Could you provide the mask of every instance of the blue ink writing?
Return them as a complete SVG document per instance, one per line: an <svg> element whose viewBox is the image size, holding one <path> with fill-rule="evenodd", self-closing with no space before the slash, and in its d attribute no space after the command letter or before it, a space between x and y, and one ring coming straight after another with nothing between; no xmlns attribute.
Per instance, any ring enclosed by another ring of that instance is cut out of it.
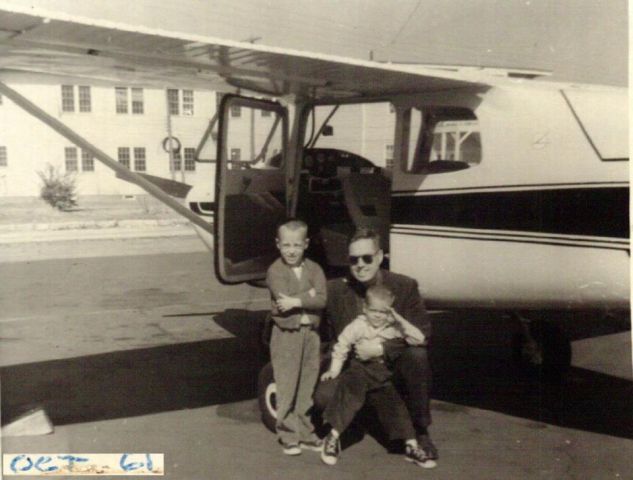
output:
<svg viewBox="0 0 633 480"><path fill-rule="evenodd" d="M77 457L73 455L64 455L62 456L58 456L59 459L68 461L68 471L71 472L73 471L75 461L76 462L87 462L88 458Z"/></svg>
<svg viewBox="0 0 633 480"><path fill-rule="evenodd" d="M150 454L145 454L146 460L146 465L141 462L127 462L128 458L131 454L126 453L122 455L119 463L122 470L127 472L135 470L140 469L146 466L147 470L151 472L153 468L153 463Z"/></svg>
<svg viewBox="0 0 633 480"><path fill-rule="evenodd" d="M41 468L43 463L44 464L51 462L52 458L49 456L41 456L35 463L35 468L40 471L43 472L49 472L53 471L58 470L58 467L53 465L48 467L42 468Z"/></svg>
<svg viewBox="0 0 633 480"><path fill-rule="evenodd" d="M25 455L17 455L12 461L10 465L11 470L15 473L19 472L18 471L18 470L23 471L27 471L31 469L33 465L33 463L31 459ZM25 456L28 463L28 465L26 466L18 469L17 466L18 462L19 462L25 458Z"/></svg>

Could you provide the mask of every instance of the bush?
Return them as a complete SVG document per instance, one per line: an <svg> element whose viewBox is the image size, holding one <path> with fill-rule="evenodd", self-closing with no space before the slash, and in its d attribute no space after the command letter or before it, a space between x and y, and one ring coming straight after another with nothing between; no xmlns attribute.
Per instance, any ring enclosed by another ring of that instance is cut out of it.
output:
<svg viewBox="0 0 633 480"><path fill-rule="evenodd" d="M36 172L43 183L40 192L40 197L53 207L63 211L67 211L77 205L76 198L76 178L72 172L61 173L59 169L47 163L45 171Z"/></svg>

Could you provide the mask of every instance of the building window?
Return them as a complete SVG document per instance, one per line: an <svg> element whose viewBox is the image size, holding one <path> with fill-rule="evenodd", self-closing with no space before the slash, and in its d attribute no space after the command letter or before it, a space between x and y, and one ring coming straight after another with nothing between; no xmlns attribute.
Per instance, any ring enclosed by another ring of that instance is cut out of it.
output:
<svg viewBox="0 0 633 480"><path fill-rule="evenodd" d="M5 146L0 146L0 167L6 167L8 166L7 147Z"/></svg>
<svg viewBox="0 0 633 480"><path fill-rule="evenodd" d="M62 112L74 112L76 103L75 88L73 85L61 85L62 101ZM79 112L91 112L91 91L90 86L77 86L78 93L77 94Z"/></svg>
<svg viewBox="0 0 633 480"><path fill-rule="evenodd" d="M134 147L134 170L142 172L146 171L146 155L144 147Z"/></svg>
<svg viewBox="0 0 633 480"><path fill-rule="evenodd" d="M167 89L168 102L168 106L169 114L174 115L179 115L179 91L176 89Z"/></svg>
<svg viewBox="0 0 633 480"><path fill-rule="evenodd" d="M172 155L172 159L171 170L174 171L180 171L181 169L181 156L180 152L173 152Z"/></svg>
<svg viewBox="0 0 633 480"><path fill-rule="evenodd" d="M116 109L116 113L121 114L128 114L128 92L126 87L115 87Z"/></svg>
<svg viewBox="0 0 633 480"><path fill-rule="evenodd" d="M91 93L90 86L78 86L79 102L79 112L91 112Z"/></svg>
<svg viewBox="0 0 633 480"><path fill-rule="evenodd" d="M129 169L130 167L130 151L129 147L118 147L118 160L120 164L121 164Z"/></svg>
<svg viewBox="0 0 633 480"><path fill-rule="evenodd" d="M82 171L85 172L93 172L95 168L94 165L94 157L88 152L84 150L82 150L81 155L81 159Z"/></svg>
<svg viewBox="0 0 633 480"><path fill-rule="evenodd" d="M116 113L122 114L126 114L131 111L132 114L144 114L144 104L143 89L139 88L115 87ZM130 107L129 100L131 97L131 105Z"/></svg>
<svg viewBox="0 0 633 480"><path fill-rule="evenodd" d="M79 171L78 152L76 147L65 147L65 167L67 172L75 172ZM81 150L81 171L86 172L93 172L95 167L94 166L94 157L88 152L84 150Z"/></svg>
<svg viewBox="0 0 633 480"><path fill-rule="evenodd" d="M236 162L241 160L241 149L239 148L231 148L230 151L230 160L232 161L236 161Z"/></svg>
<svg viewBox="0 0 633 480"><path fill-rule="evenodd" d="M65 147L65 168L67 172L75 172L78 170L78 166L77 147Z"/></svg>
<svg viewBox="0 0 633 480"><path fill-rule="evenodd" d="M186 116L193 116L194 112L194 97L193 90L182 90L182 114Z"/></svg>
<svg viewBox="0 0 633 480"><path fill-rule="evenodd" d="M232 105L230 110L231 114L231 117L235 117L236 118L241 117L241 107L238 105Z"/></svg>
<svg viewBox="0 0 633 480"><path fill-rule="evenodd" d="M74 89L72 85L61 85L62 101L62 112L74 112L75 110L74 93Z"/></svg>
<svg viewBox="0 0 633 480"><path fill-rule="evenodd" d="M131 90L132 106L131 111L132 109L132 114L144 114L144 107L143 88L132 88Z"/></svg>
<svg viewBox="0 0 633 480"><path fill-rule="evenodd" d="M186 171L195 171L195 149L193 148L185 148L184 151L184 166Z"/></svg>
<svg viewBox="0 0 633 480"><path fill-rule="evenodd" d="M194 90L182 90L182 96L179 89L167 89L168 110L170 115L194 116Z"/></svg>

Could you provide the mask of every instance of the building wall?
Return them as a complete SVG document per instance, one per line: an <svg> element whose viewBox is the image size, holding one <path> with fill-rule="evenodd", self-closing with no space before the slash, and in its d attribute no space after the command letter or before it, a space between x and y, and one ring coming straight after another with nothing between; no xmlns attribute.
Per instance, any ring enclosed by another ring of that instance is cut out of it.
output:
<svg viewBox="0 0 633 480"><path fill-rule="evenodd" d="M78 112L78 103L75 97L75 112L62 112L62 96L60 83L36 84L15 83L9 85L44 110L58 119L116 160L119 147L145 147L146 167L145 173L192 183L196 177L196 171L175 172L170 169L169 156L162 146L163 139L167 136L167 104L165 91L157 89L143 89L144 114L116 113L115 88L91 85L91 112ZM35 196L39 194L40 182L37 172L44 170L48 163L65 172L65 147L75 146L42 122L24 111L4 96L0 108L0 146L6 146L8 166L0 167L0 196ZM183 148L196 148L215 110L215 93L210 91L194 91L194 112L192 116L172 115L171 119L173 136L178 138ZM94 171L81 171L81 153L78 148L79 169L76 174L79 195L120 195L140 193L139 187L115 178L115 173L98 161L94 160Z"/></svg>
<svg viewBox="0 0 633 480"><path fill-rule="evenodd" d="M79 112L78 87L74 86L75 112L67 112L62 109L62 84L58 81L34 84L18 79L9 85L48 113L55 117L117 161L119 147L129 147L131 167L134 171L134 147L145 148L146 173L191 184L205 180L198 175L211 176L209 166L197 164L196 171L175 171L170 168L169 157L162 145L168 131L168 106L165 89L143 89L143 114L131 114L131 93L128 88L128 113L116 113L115 87L90 84L91 112ZM75 146L42 122L24 111L5 97L0 105L0 146L6 147L7 166L0 166L0 196L38 196L41 182L37 174L51 164L62 172L66 171L65 148ZM334 129L334 136L320 138L316 146L344 149L368 158L378 166L385 166L389 155L387 146L393 143L395 116L386 103L357 106L342 106L330 122ZM171 132L181 143L181 161L184 165L184 148L196 148L216 110L216 92L195 90L193 115L182 115L182 90L179 115L171 115ZM94 171L82 171L81 151L77 147L78 169L76 174L78 195L127 195L141 193L141 189L133 184L117 179L114 172L94 159ZM261 117L261 112L255 112L252 117L248 109L243 109L240 117L230 119L231 133L227 148L240 150L242 160L251 158L253 140L256 154L264 142L274 118ZM215 142L209 139L210 143L204 151L204 158L215 158ZM317 128L332 107L320 107L317 111ZM280 146L280 134L278 140L270 145L272 151ZM255 127L251 138L251 122L254 118Z"/></svg>

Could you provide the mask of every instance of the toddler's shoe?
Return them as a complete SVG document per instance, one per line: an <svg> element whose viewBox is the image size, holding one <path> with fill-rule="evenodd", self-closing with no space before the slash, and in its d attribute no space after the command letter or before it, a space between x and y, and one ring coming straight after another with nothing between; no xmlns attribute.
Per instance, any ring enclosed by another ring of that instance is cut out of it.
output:
<svg viewBox="0 0 633 480"><path fill-rule="evenodd" d="M340 451L340 444L339 439L330 433L324 438L323 442L323 446L321 456L322 461L328 465L336 465Z"/></svg>
<svg viewBox="0 0 633 480"><path fill-rule="evenodd" d="M410 445L406 445L405 456L406 461L414 463L420 467L429 469L434 468L438 465L434 460L430 459L426 453L422 448L418 447L414 447Z"/></svg>

